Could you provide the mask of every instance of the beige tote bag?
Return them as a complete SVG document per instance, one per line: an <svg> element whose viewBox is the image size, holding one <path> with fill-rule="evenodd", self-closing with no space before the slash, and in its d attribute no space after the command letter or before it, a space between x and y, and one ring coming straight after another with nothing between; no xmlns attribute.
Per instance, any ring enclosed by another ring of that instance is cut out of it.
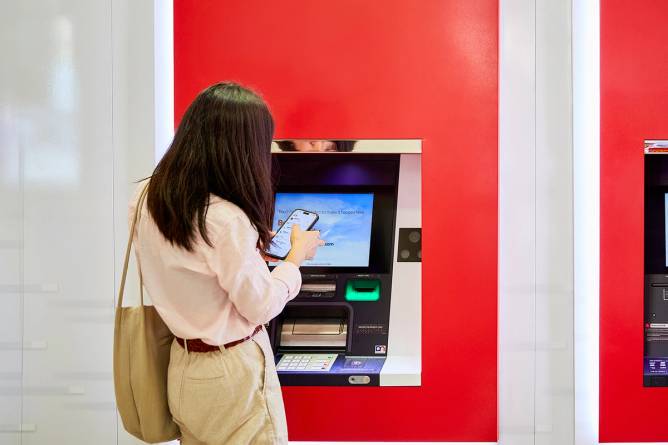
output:
<svg viewBox="0 0 668 445"><path fill-rule="evenodd" d="M136 307L122 307L124 290L133 237L148 187L148 183L141 193L131 228L126 251L115 316L114 347L114 381L117 406L125 429L135 437L149 443L163 442L175 439L181 436L178 426L174 423L168 406L167 391L167 375L171 344L174 337L153 306L144 306L143 285L141 270L138 263L141 304Z"/></svg>

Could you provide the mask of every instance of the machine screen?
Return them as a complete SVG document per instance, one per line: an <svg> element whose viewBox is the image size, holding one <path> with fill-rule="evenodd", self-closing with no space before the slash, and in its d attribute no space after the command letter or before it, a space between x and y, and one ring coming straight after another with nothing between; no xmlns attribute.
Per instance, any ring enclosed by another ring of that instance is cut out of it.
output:
<svg viewBox="0 0 668 445"><path fill-rule="evenodd" d="M318 249L317 255L313 259L305 261L304 266L321 267L369 267L369 261L374 193L276 193L274 223L272 229L277 230L294 209L306 209L318 214L319 218L313 229L321 231L321 238L327 243Z"/></svg>

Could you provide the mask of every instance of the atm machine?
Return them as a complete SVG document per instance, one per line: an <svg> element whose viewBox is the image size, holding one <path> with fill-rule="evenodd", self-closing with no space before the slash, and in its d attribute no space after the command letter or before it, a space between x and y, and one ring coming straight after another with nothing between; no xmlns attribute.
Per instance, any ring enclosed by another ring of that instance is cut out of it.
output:
<svg viewBox="0 0 668 445"><path fill-rule="evenodd" d="M419 386L421 382L421 211L420 184L421 140L360 140L356 141L277 141L272 148L276 184L274 230L278 229L293 210L300 208L319 215L315 228L326 243L312 260L307 260L302 267L303 284L300 292L268 326L279 377L282 385L373 386Z"/></svg>
<svg viewBox="0 0 668 445"><path fill-rule="evenodd" d="M668 140L647 140L645 145L644 239L644 265L645 279L644 302L644 386L668 386Z"/></svg>

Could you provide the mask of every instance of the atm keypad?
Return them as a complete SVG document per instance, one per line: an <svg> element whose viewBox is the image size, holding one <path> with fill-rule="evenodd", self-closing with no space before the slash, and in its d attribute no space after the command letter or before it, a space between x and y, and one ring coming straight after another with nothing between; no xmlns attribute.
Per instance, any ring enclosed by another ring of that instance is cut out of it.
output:
<svg viewBox="0 0 668 445"><path fill-rule="evenodd" d="M329 372L331 369L337 357L337 354L284 354L277 365L277 370L281 371L314 372Z"/></svg>

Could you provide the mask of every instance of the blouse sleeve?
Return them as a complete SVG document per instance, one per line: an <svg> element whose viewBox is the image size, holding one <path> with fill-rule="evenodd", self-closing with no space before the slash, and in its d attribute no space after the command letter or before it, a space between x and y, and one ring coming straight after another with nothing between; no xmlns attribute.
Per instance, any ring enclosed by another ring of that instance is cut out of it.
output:
<svg viewBox="0 0 668 445"><path fill-rule="evenodd" d="M279 314L287 303L297 295L301 286L301 274L297 266L289 262L283 262L270 272L257 247L258 235L246 217L236 216L222 227L214 239L214 246L208 252L207 262L216 275L220 286L227 292L228 296L238 312L251 323L260 325L269 321Z"/></svg>

